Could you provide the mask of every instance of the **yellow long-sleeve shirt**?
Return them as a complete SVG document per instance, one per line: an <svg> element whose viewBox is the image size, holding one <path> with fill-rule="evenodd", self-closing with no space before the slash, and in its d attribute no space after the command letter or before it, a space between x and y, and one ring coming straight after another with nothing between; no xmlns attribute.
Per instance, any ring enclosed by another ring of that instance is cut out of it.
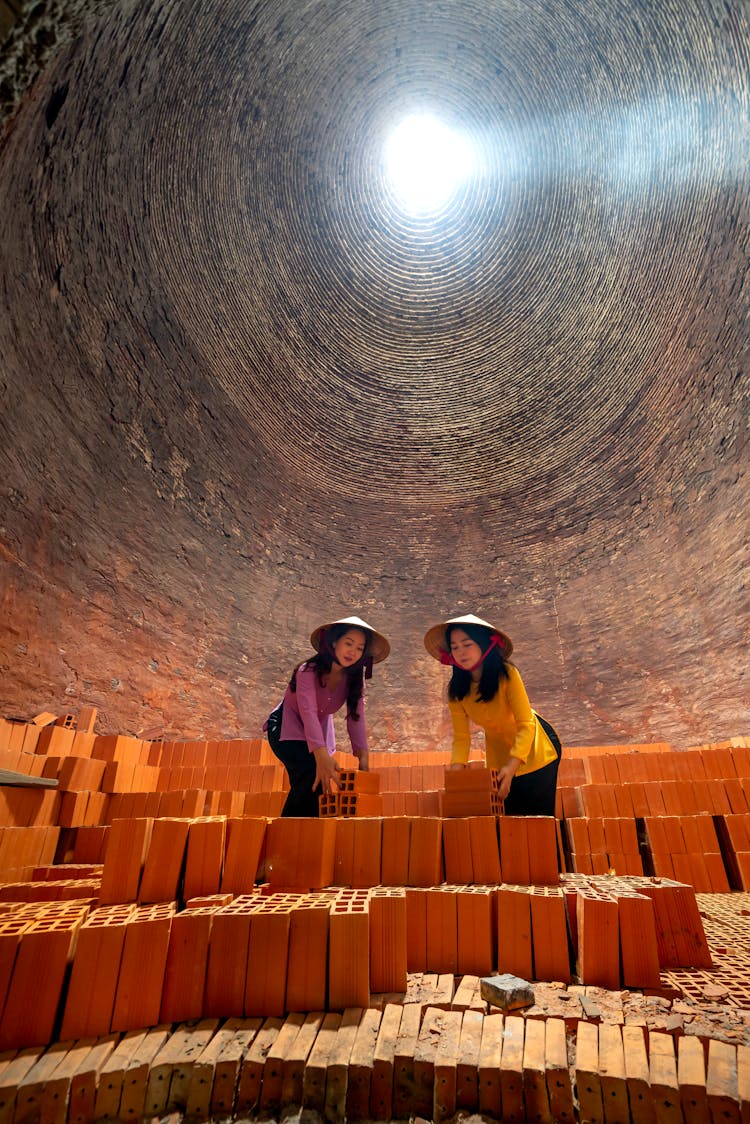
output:
<svg viewBox="0 0 750 1124"><path fill-rule="evenodd" d="M534 772L555 760L557 755L555 749L532 709L520 673L514 665L508 664L509 679L501 678L497 694L489 703L477 700L477 683L472 683L470 693L461 700L449 700L449 708L453 725L452 763L464 763L468 760L470 745L469 719L484 730L486 749L485 753L487 766L496 769L504 767L512 756L521 760L516 775Z"/></svg>

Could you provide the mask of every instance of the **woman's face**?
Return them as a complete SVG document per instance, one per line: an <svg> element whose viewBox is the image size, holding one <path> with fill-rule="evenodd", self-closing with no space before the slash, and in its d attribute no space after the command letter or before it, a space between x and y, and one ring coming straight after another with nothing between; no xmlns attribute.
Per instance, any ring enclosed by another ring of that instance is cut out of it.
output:
<svg viewBox="0 0 750 1124"><path fill-rule="evenodd" d="M466 671L470 670L481 660L483 652L480 646L463 630L455 627L450 634L450 654L459 666Z"/></svg>
<svg viewBox="0 0 750 1124"><path fill-rule="evenodd" d="M340 636L333 644L333 650L335 661L342 667L351 667L364 656L366 645L366 637L363 631L353 627Z"/></svg>

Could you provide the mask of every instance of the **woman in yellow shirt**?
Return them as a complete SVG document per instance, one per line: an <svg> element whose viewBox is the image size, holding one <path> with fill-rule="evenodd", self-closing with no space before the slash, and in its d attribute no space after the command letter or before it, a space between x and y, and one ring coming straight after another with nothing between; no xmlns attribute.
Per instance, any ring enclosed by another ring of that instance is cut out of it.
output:
<svg viewBox="0 0 750 1124"><path fill-rule="evenodd" d="M451 768L464 767L468 759L470 744L470 720L484 730L486 766L499 771L500 793L507 815L554 815L556 790L561 744L553 727L532 710L520 673L509 660L513 647L511 639L497 627L469 613L434 625L424 637L425 648L433 657L453 668L448 690L448 703L453 725Z"/></svg>

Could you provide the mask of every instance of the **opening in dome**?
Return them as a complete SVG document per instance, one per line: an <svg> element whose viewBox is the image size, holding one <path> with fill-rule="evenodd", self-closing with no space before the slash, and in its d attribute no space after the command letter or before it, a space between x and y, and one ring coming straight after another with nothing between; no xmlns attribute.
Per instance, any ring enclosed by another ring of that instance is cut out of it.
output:
<svg viewBox="0 0 750 1124"><path fill-rule="evenodd" d="M421 113L409 116L398 125L386 142L385 153L386 172L393 191L402 209L416 215L437 211L446 206L452 196L474 169L475 155L470 141L459 132L445 125L430 114Z"/></svg>

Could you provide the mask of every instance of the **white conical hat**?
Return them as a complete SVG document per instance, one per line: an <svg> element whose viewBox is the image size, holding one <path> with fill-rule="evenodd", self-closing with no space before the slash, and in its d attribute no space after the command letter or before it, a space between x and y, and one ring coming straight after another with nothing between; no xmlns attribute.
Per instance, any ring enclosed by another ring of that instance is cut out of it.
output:
<svg viewBox="0 0 750 1124"><path fill-rule="evenodd" d="M470 624L482 627L497 635L501 642L500 650L503 658L508 659L513 650L513 643L509 636L495 625L473 614L466 614L442 622L430 628L424 638L424 645L431 656L440 661L442 653L449 654L446 642L446 631L450 625Z"/></svg>
<svg viewBox="0 0 750 1124"><path fill-rule="evenodd" d="M390 644L384 636L363 620L355 615L324 624L315 629L310 638L310 642L315 650L319 652L322 633L335 625L344 625L354 628L358 628L369 633L372 637L370 654L374 663L378 663L387 658L390 652Z"/></svg>

